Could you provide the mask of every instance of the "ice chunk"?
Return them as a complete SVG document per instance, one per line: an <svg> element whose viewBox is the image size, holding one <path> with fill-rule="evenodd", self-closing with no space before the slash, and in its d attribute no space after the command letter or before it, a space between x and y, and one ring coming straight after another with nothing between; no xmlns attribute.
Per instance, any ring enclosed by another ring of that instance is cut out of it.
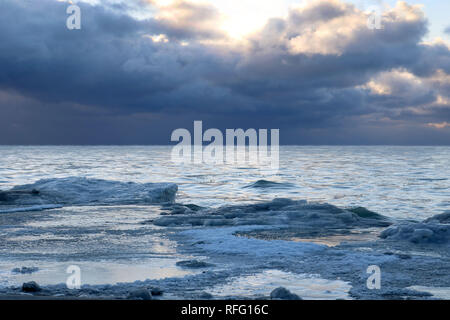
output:
<svg viewBox="0 0 450 320"><path fill-rule="evenodd" d="M30 281L30 282L23 283L22 287L22 291L25 292L37 292L42 290L40 286L34 281Z"/></svg>
<svg viewBox="0 0 450 320"><path fill-rule="evenodd" d="M142 289L138 289L131 291L128 297L128 299L135 300L152 300L152 295L147 288L140 288Z"/></svg>
<svg viewBox="0 0 450 320"><path fill-rule="evenodd" d="M439 223L450 224L450 211L447 211L441 214L436 215L424 221L425 222L435 222Z"/></svg>
<svg viewBox="0 0 450 320"><path fill-rule="evenodd" d="M384 227L388 226L392 223L388 218L364 209L365 211L359 209L356 213L349 210L342 209L329 204L317 203L309 203L303 200L295 200L280 198L269 202L264 202L247 205L237 205L225 206L218 208L202 208L195 211L178 204L172 207L172 211L157 219L155 219L154 224L160 226L230 226L251 225L288 226L291 228L310 228L311 230L326 229L345 229L357 227Z"/></svg>
<svg viewBox="0 0 450 320"><path fill-rule="evenodd" d="M210 267L215 265L213 264L202 261L196 260L186 260L184 261L180 261L176 263L176 265L185 268L205 268Z"/></svg>
<svg viewBox="0 0 450 320"><path fill-rule="evenodd" d="M177 191L177 185L170 183L144 183L124 182L95 179L90 179L82 177L68 177L66 178L56 178L40 180L32 184L17 186L10 190L1 193L0 204L29 205L55 204L70 205L80 205L139 204L154 203L173 202Z"/></svg>
<svg viewBox="0 0 450 320"><path fill-rule="evenodd" d="M433 223L405 223L397 225L388 228L381 233L380 237L384 239L400 241L407 241L418 244L420 243L424 243L441 244L449 242L450 238L450 225L441 224Z"/></svg>
<svg viewBox="0 0 450 320"><path fill-rule="evenodd" d="M290 291L283 287L279 287L275 289L270 293L270 297L271 299L290 300L302 300L299 296L290 292Z"/></svg>
<svg viewBox="0 0 450 320"><path fill-rule="evenodd" d="M356 208L351 208L347 210L358 215L359 217L373 219L383 220L385 217L379 214L369 210L363 207L354 207Z"/></svg>
<svg viewBox="0 0 450 320"><path fill-rule="evenodd" d="M450 212L447 211L442 214L436 215L422 222L404 222L390 227L384 230L380 235L381 238L390 240L407 241L418 244L424 243L435 244L439 244L448 243L450 240Z"/></svg>

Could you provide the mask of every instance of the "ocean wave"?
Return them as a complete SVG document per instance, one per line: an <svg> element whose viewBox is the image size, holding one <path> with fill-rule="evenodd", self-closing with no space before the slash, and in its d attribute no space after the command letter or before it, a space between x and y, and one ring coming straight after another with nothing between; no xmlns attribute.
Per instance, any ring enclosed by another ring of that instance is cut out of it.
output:
<svg viewBox="0 0 450 320"><path fill-rule="evenodd" d="M170 183L145 183L123 182L98 179L90 179L82 177L69 177L63 178L42 179L32 184L17 186L7 191L0 192L0 204L11 205L49 205L53 204L66 205L110 205L133 204L149 204L171 202L175 200L176 193L178 188L176 184Z"/></svg>
<svg viewBox="0 0 450 320"><path fill-rule="evenodd" d="M289 183L282 183L265 180L259 180L255 182L244 187L247 188L255 188L259 189L276 188L278 189L283 188L290 188L294 186L293 184Z"/></svg>

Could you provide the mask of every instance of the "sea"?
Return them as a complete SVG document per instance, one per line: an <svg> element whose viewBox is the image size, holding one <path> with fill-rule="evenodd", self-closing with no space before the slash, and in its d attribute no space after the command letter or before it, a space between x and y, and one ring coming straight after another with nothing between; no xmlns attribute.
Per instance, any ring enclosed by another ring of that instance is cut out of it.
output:
<svg viewBox="0 0 450 320"><path fill-rule="evenodd" d="M279 198L329 204L342 208L362 207L394 220L420 221L450 209L450 146L281 146L279 153L279 170L266 174L256 165L208 164L204 163L175 163L171 158L172 146L0 146L0 191L17 190L17 195L34 189L46 196L27 195L23 201L0 201L0 287L20 286L23 282L33 280L42 285L53 285L65 283L68 277L67 268L76 264L82 271L82 284L101 285L153 280L180 279L198 274L201 270L180 267L177 262L196 258L185 251L179 250L180 243L172 236L178 229L150 223L164 213L164 202L194 205L206 208L247 205L266 202ZM297 291L311 298L344 298L349 284L313 276L269 269L251 276L249 281L240 279L238 273L227 282L218 287L211 286L209 292L224 296L236 292L241 295L261 293L278 279L285 284L298 283ZM16 271L22 267L35 268L36 272ZM233 263L239 267L238 259Z"/></svg>

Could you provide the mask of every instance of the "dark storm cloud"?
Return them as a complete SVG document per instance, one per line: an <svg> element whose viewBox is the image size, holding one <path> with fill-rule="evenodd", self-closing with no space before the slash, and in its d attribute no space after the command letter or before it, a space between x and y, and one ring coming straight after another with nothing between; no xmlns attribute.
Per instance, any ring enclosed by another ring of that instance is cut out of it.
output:
<svg viewBox="0 0 450 320"><path fill-rule="evenodd" d="M0 63L3 71L0 77L0 86L4 89L14 89L43 101L48 102L70 101L82 104L93 104L104 107L122 109L126 112L149 108L153 111L162 107L165 103L157 99L206 73L213 63L215 69L221 65L214 62L215 58L203 48L192 46L180 50L180 45L170 43L163 46L152 41L146 34L152 32L155 21L137 21L126 15L113 14L101 7L81 6L83 15L82 30L70 31L65 26L66 13L66 4L49 1L31 4L25 8L18 9L15 3L7 1L3 5L3 12L15 12L1 20L0 24L4 48L0 53Z"/></svg>
<svg viewBox="0 0 450 320"><path fill-rule="evenodd" d="M156 18L135 19L126 12L141 5L153 6L152 0L94 6L79 2L82 12L82 30L68 30L65 26L67 4L50 0L20 2L7 0L0 3L0 117L0 143L168 143L171 130L180 127L192 127L192 120L204 120L208 127L230 128L239 127L281 128L283 143L399 143L394 141L372 138L376 125L385 132L418 130L434 139L436 134L427 124L450 121L446 99L449 94L450 54L446 44L422 44L422 39L427 31L427 20L414 8L404 4L389 12L383 21L384 30L370 30L366 24L366 17L352 6L336 1L316 2L302 9L293 9L286 19L271 19L261 31L251 35L244 46L228 38L218 27L220 13L212 6L179 1L167 6L153 8L164 13ZM441 138L433 141L449 141L449 131L441 130ZM403 18L400 12L408 12L409 18ZM352 136L352 130L359 135L358 140ZM415 143L405 138L404 143Z"/></svg>

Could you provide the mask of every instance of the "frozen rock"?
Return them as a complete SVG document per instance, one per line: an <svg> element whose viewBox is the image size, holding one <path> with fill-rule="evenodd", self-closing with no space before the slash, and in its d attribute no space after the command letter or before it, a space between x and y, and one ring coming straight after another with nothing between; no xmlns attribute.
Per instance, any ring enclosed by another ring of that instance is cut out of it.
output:
<svg viewBox="0 0 450 320"><path fill-rule="evenodd" d="M152 300L152 295L147 288L140 288L142 289L137 289L130 292L128 298L128 299L135 300Z"/></svg>
<svg viewBox="0 0 450 320"><path fill-rule="evenodd" d="M407 241L418 244L422 243L437 244L441 244L449 242L450 238L450 225L444 224L439 224L432 222L434 223L404 223L390 227L383 231L380 235L381 238L390 240L403 241Z"/></svg>
<svg viewBox="0 0 450 320"><path fill-rule="evenodd" d="M35 196L39 195L39 191L35 189L27 190L17 190L11 189L13 190L4 191L0 191L0 202L12 202L22 197L29 196Z"/></svg>
<svg viewBox="0 0 450 320"><path fill-rule="evenodd" d="M39 271L38 270L40 269L36 267L23 267L21 268L15 268L11 271L14 273L29 274Z"/></svg>
<svg viewBox="0 0 450 320"><path fill-rule="evenodd" d="M198 298L204 300L208 300L213 299L213 295L209 294L211 293L205 292L201 292L198 296Z"/></svg>
<svg viewBox="0 0 450 320"><path fill-rule="evenodd" d="M384 220L385 218L385 217L375 212L369 210L363 207L354 207L356 208L351 208L347 210L358 215L359 217L364 218L376 219L380 220Z"/></svg>
<svg viewBox="0 0 450 320"><path fill-rule="evenodd" d="M363 208L357 208L352 211L339 208L329 204L315 203L309 203L303 200L297 201L289 199L279 198L272 201L246 205L235 205L225 206L218 208L207 208L199 209L194 212L178 205L174 205L172 214L162 216L154 220L154 224L160 226L214 226L218 227L225 226L264 225L272 226L283 225L288 225L292 228L303 228L308 227L312 229L348 229L358 227L387 227L393 223L388 218Z"/></svg>
<svg viewBox="0 0 450 320"><path fill-rule="evenodd" d="M288 300L302 300L299 296L290 292L290 291L283 287L278 287L271 292L270 297L271 299Z"/></svg>
<svg viewBox="0 0 450 320"><path fill-rule="evenodd" d="M25 292L37 292L41 291L41 289L39 285L34 281L30 281L30 282L23 283L22 287L22 291Z"/></svg>
<svg viewBox="0 0 450 320"><path fill-rule="evenodd" d="M213 264L202 261L194 260L186 260L184 261L180 261L176 263L176 265L185 268L205 268L210 267L215 265Z"/></svg>
<svg viewBox="0 0 450 320"><path fill-rule="evenodd" d="M152 287L150 291L152 296L159 296L163 295L163 290L158 287Z"/></svg>
<svg viewBox="0 0 450 320"><path fill-rule="evenodd" d="M166 212L162 212L161 215L172 215L189 214L193 214L196 212L206 208L192 204L185 204L187 205L181 204L171 204L169 205L164 205L162 209L165 210L169 210Z"/></svg>
<svg viewBox="0 0 450 320"><path fill-rule="evenodd" d="M390 240L407 241L418 244L424 243L433 244L442 244L450 242L450 212L448 211L429 218L422 222L405 222L390 227L384 230L380 235L381 238Z"/></svg>
<svg viewBox="0 0 450 320"><path fill-rule="evenodd" d="M426 223L433 222L445 224L450 224L450 211L446 211L446 212L434 216L424 221Z"/></svg>

